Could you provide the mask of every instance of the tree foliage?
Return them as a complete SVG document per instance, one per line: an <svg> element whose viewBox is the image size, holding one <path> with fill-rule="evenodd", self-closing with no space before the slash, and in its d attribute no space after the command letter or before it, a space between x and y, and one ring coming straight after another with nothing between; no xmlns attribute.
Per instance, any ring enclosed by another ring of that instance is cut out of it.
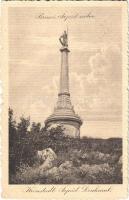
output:
<svg viewBox="0 0 129 200"><path fill-rule="evenodd" d="M19 122L16 122L13 115L13 110L9 108L9 169L11 174L14 174L18 170L21 165L26 164L30 165L31 166L34 164L37 150L42 150L46 148L50 147L56 152L62 149L63 141L64 138L65 140L65 135L63 134L63 130L61 126L60 126L46 130L46 128L45 127L41 127L41 123L32 122L32 124L30 124L30 118L21 117Z"/></svg>
<svg viewBox="0 0 129 200"><path fill-rule="evenodd" d="M57 155L57 159L55 163L57 169L64 163L68 161L73 164L75 170L75 174L78 174L75 181L74 174L72 180L67 180L71 177L64 175L63 180L62 178L63 183L67 183L77 181L84 181L84 183L98 183L98 178L93 179L94 173L98 175L102 174L102 178L105 183L113 182L121 183L122 181L121 165L119 160L122 153L122 140L119 138L113 138L105 139L82 137L84 138L72 138L64 134L64 128L60 125L53 127L44 127L39 123L34 122L30 123L30 118L21 117L17 123L14 117L13 110L9 108L9 167L10 183L22 182L23 174L28 178L30 171L32 176L36 173L36 181L38 177L36 172L34 171L36 163L36 153L38 150L42 150L46 148L51 148ZM19 175L22 168L25 172L27 167L28 169L26 176L23 172L20 178L21 181L12 181L12 177L17 177L17 173ZM113 178L109 177L108 180L107 175L112 169L116 169L113 172ZM93 173L89 175L89 178L85 175L88 170L88 175L92 166ZM103 168L108 171L108 173L100 172ZM119 178L115 179L116 175L115 174L119 174ZM32 177L31 182L35 182ZM72 167L70 171L74 172ZM79 169L78 173L77 173L76 169ZM103 182L101 179L99 183ZM100 171L97 173L96 170ZM82 174L83 180L81 177ZM43 183L43 180L40 181ZM51 181L51 179L47 181ZM54 179L54 183L56 183Z"/></svg>

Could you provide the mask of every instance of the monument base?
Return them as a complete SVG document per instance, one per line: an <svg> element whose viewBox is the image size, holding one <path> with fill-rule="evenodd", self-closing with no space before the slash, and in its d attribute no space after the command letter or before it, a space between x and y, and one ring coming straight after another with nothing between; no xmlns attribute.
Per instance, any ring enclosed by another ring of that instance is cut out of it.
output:
<svg viewBox="0 0 129 200"><path fill-rule="evenodd" d="M71 136L69 137L79 138L80 136L80 127L82 123L81 119L76 115L74 116L59 116L51 115L50 118L49 116L45 122L46 127L49 127L54 124L61 125L63 126L64 130L64 132L65 134Z"/></svg>

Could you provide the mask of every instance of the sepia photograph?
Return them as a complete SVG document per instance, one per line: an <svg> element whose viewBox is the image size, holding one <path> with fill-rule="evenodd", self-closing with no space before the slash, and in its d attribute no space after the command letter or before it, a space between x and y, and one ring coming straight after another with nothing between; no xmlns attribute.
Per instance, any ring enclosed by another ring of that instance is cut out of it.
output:
<svg viewBox="0 0 129 200"><path fill-rule="evenodd" d="M8 101L7 105L8 119L8 159L7 163L8 171L8 184L10 188L17 185L27 187L24 191L28 195L33 192L31 186L39 185L43 186L64 187L64 186L71 187L78 186L78 188L74 188L74 192L88 192L81 185L90 187L96 185L96 191L107 185L107 192L111 193L112 189L115 185L123 187L125 183L124 174L126 154L125 150L126 125L125 120L126 104L124 104L124 98L126 98L126 83L125 70L126 66L123 62L125 54L124 37L126 33L124 31L124 15L126 7L125 2L121 2L117 4L113 3L109 6L105 5L98 6L94 3L84 5L78 2L77 6L73 3L65 4L40 4L40 6L22 6L22 4L17 6L8 6L7 11L7 29L8 59ZM41 192L46 192L43 188Z"/></svg>
<svg viewBox="0 0 129 200"><path fill-rule="evenodd" d="M9 72L10 80L9 84L10 88L9 93L9 179L10 184L45 184L49 183L60 184L115 184L122 184L122 58L121 54L122 42L121 15L120 8L101 9L94 6L91 13L87 8L71 9L69 13L63 8L58 11L50 8L42 10L29 8L9 8L9 43L10 47L9 54ZM99 19L96 24L96 17ZM112 17L109 21L110 14ZM76 23L72 22L76 19Z"/></svg>

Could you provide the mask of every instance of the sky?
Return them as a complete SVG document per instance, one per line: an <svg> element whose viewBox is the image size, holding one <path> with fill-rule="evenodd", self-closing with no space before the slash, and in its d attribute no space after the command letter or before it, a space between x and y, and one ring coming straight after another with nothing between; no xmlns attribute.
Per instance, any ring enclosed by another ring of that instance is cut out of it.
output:
<svg viewBox="0 0 129 200"><path fill-rule="evenodd" d="M69 50L70 48L69 59L69 68L70 88L71 100L76 113L82 118L83 122L81 129L81 136L98 137L102 138L117 137L121 137L122 133L122 120L121 116L122 110L122 59L121 55L122 47L122 38L121 9L118 7L69 7L69 9L66 7L38 7L22 7L17 8L11 7L9 11L9 105L13 110L17 120L21 115L30 116L31 121L40 122L44 126L44 120L52 113L57 101L59 86L60 67L61 61L59 37L68 25Z"/></svg>

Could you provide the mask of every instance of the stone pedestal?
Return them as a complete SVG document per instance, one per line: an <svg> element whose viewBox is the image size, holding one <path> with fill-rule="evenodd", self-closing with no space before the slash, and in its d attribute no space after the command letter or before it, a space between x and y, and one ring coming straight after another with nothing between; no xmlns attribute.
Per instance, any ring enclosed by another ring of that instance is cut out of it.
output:
<svg viewBox="0 0 129 200"><path fill-rule="evenodd" d="M53 114L48 117L45 122L46 127L50 126L54 124L62 124L65 129L64 131L66 135L68 135L72 137L80 137L80 127L82 123L82 121L78 115L76 114L75 113L74 109L71 103L69 89L69 76L68 57L68 53L70 52L67 46L65 46L60 49L61 53L61 64L60 83L60 91L59 91L57 104L54 110Z"/></svg>

